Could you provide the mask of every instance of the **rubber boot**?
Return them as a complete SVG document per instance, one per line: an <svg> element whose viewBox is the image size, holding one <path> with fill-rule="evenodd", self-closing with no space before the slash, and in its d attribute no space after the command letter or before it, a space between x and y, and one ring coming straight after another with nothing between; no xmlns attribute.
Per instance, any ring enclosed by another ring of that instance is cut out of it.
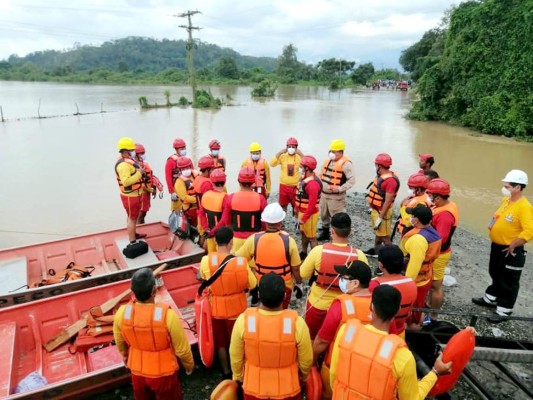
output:
<svg viewBox="0 0 533 400"><path fill-rule="evenodd" d="M330 234L329 227L324 227L326 228L321 228L321 232L319 236L317 238L318 241L326 241L331 239Z"/></svg>

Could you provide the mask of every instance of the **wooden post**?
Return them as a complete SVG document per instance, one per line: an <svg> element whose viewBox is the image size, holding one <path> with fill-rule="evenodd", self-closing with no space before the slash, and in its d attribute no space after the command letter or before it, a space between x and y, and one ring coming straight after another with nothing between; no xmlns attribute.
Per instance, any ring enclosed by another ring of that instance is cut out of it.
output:
<svg viewBox="0 0 533 400"><path fill-rule="evenodd" d="M3 114L2 106L0 106L0 110L1 122L5 122Z"/></svg>

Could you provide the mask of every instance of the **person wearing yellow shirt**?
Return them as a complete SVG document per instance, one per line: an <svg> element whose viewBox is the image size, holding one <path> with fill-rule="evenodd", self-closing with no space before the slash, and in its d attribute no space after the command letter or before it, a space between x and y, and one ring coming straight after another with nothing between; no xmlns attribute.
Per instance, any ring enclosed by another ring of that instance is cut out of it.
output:
<svg viewBox="0 0 533 400"><path fill-rule="evenodd" d="M179 170L179 174L174 184L174 190L176 197L179 200L175 203L179 205L177 209L181 209L187 217L191 225L197 226L198 219L197 215L198 208L196 192L194 186L194 182L196 175L193 170L193 164L191 159L187 157L179 157L177 163Z"/></svg>
<svg viewBox="0 0 533 400"><path fill-rule="evenodd" d="M331 220L330 234L333 242L314 247L305 259L300 268L301 279L310 279L311 287L306 307L305 320L309 327L312 340L314 339L321 326L332 303L342 292L339 287L339 274L334 270L334 265L345 265L356 260L360 260L368 264L367 258L362 251L350 245L348 241L351 230L351 219L347 213L341 212L334 215Z"/></svg>
<svg viewBox="0 0 533 400"><path fill-rule="evenodd" d="M287 207L290 203L295 214L295 198L300 176L299 170L301 158L304 156L298 148L298 143L297 139L293 137L288 137L286 144L286 148L282 149L271 159L270 164L271 167L275 167L279 165L281 169L279 189L279 203L285 211L287 211Z"/></svg>
<svg viewBox="0 0 533 400"><path fill-rule="evenodd" d="M258 143L254 142L249 146L250 156L242 162L241 168L248 167L253 168L255 175L255 181L252 186L254 191L262 195L266 198L267 200L270 194L271 186L270 170L268 162L262 156L262 146Z"/></svg>
<svg viewBox="0 0 533 400"><path fill-rule="evenodd" d="M496 323L507 320L511 314L518 295L521 275L525 263L526 253L523 246L533 239L533 206L523 195L523 191L528 183L528 175L522 170L511 170L503 179L502 195L506 196L502 200L489 225L489 234L491 241L491 248L489 264L489 272L492 282L487 288L483 297L471 299L475 304L495 308L495 314L487 319L491 322Z"/></svg>
<svg viewBox="0 0 533 400"><path fill-rule="evenodd" d="M259 292L261 300L260 308L249 308L237 318L232 334L230 348L231 367L234 381L242 382L245 400L267 399L290 400L301 400L300 378L305 381L311 369L313 361L312 347L308 329L303 319L293 310L284 310L282 305L285 295L285 282L280 275L270 272L262 277L259 283Z"/></svg>
<svg viewBox="0 0 533 400"><path fill-rule="evenodd" d="M331 361L330 378L333 388L333 399L345 399L350 395L358 398L395 399L403 400L424 399L437 381L439 375L451 373L452 362L444 363L440 354L431 371L418 382L415 359L403 339L395 335L389 334L389 327L393 318L399 310L401 299L401 293L391 285L380 285L373 291L371 304L372 322L367 325L363 325L356 319L351 319L339 329L335 342ZM369 362L368 356L375 357L374 362ZM373 370L379 368L379 373Z"/></svg>
<svg viewBox="0 0 533 400"><path fill-rule="evenodd" d="M181 387L177 372L179 368L178 359L185 369L187 376L194 372L194 361L190 346L178 316L167 303L155 303L155 296L157 289L153 273L150 268L141 268L133 274L131 281L131 289L137 301L120 306L114 317L113 332L117 348L122 355L127 368L131 371L134 397L138 399L152 398L157 399L183 399ZM146 362L146 360L158 360L155 362Z"/></svg>

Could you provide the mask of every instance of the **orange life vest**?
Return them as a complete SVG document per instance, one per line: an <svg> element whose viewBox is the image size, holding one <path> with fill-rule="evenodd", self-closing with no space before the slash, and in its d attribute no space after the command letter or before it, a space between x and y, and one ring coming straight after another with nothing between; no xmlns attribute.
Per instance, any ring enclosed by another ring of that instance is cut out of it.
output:
<svg viewBox="0 0 533 400"><path fill-rule="evenodd" d="M425 191L422 195L416 196L410 199L408 203L404 206L401 207L408 208L412 208L419 204L425 204L428 208L432 208L432 204L429 200ZM397 230L399 234L402 234L406 228L410 228L411 226L410 224L406 225L404 220L400 216Z"/></svg>
<svg viewBox="0 0 533 400"><path fill-rule="evenodd" d="M252 186L252 188L260 193L263 193L265 189L266 176L265 167L265 160L262 156L258 161L254 161L251 157L248 157L245 166L253 168L255 172L256 178L255 182Z"/></svg>
<svg viewBox="0 0 533 400"><path fill-rule="evenodd" d="M142 184L145 191L151 193L152 187L154 184L153 175L153 171L150 165L146 162L141 160L137 160L140 166L145 170L145 174L143 174Z"/></svg>
<svg viewBox="0 0 533 400"><path fill-rule="evenodd" d="M400 308L394 319L397 334L402 333L405 329L405 322L411 311L413 305L417 297L417 290L416 283L411 278L399 275L395 275L393 276L380 276L374 279L374 280L380 284L387 284L394 287L400 291L401 295L401 301Z"/></svg>
<svg viewBox="0 0 533 400"><path fill-rule="evenodd" d="M289 234L280 230L279 232L262 232L254 235L254 259L256 267L256 275L259 279L263 275L273 272L281 276L285 280L292 279L290 260L289 243Z"/></svg>
<svg viewBox="0 0 533 400"><path fill-rule="evenodd" d="M243 387L244 393L258 398L283 399L297 395L300 391L297 358L296 323L298 316L297 312L293 310L283 310L279 314L269 315L262 315L257 308L248 308L244 313L244 347L245 361Z"/></svg>
<svg viewBox="0 0 533 400"><path fill-rule="evenodd" d="M180 170L177 166L178 155L177 154L173 154L166 160L171 159L174 161L174 166L172 170L172 181L173 187L180 174Z"/></svg>
<svg viewBox="0 0 533 400"><path fill-rule="evenodd" d="M258 193L251 191L241 191L243 190L233 193L230 205L231 211L231 221L233 230L239 232L259 232L261 229L261 199Z"/></svg>
<svg viewBox="0 0 533 400"><path fill-rule="evenodd" d="M136 191L141 191L143 182L142 178L138 181L129 186L125 187L123 185L117 170L118 165L125 162L131 166L132 171L130 175L131 176L135 175L137 171L135 168L139 166L133 159L127 158L119 157L115 165L115 169L116 177L119 188L121 192L127 194L132 193Z"/></svg>
<svg viewBox="0 0 533 400"><path fill-rule="evenodd" d="M347 156L342 156L339 160L335 161L328 159L324 161L322 171L322 181L327 184L331 186L340 186L344 184L347 180L347 179L343 171L343 166L345 162L351 162Z"/></svg>
<svg viewBox="0 0 533 400"><path fill-rule="evenodd" d="M426 252L424 260L415 281L417 284L424 281L431 279L433 274L433 262L440 254L441 245L442 241L440 236L436 230L430 226L422 229L414 228L410 230L401 239L406 241L415 234L419 234L424 237L428 244L428 248Z"/></svg>
<svg viewBox="0 0 533 400"><path fill-rule="evenodd" d="M247 300L245 291L248 287L248 264L246 259L242 257L233 257L224 268L222 273L209 287L211 294L210 298L213 318L222 319L227 319L236 317L246 310L247 306ZM212 277L227 255L214 252L208 255L210 272Z"/></svg>
<svg viewBox="0 0 533 400"><path fill-rule="evenodd" d="M194 181L199 177L195 177L192 175L189 177L185 177L181 175L177 178L184 182L186 190L187 190L187 195L192 196L196 196L196 192L194 186ZM190 209L191 208L197 208L197 203L191 203L184 201L182 201L183 205L183 210L185 211Z"/></svg>
<svg viewBox="0 0 533 400"><path fill-rule="evenodd" d="M391 178L397 180L397 190L393 197L395 198L398 192L400 186L400 182L394 171L390 171L380 176L376 176L373 181L366 199L369 203L370 207L380 211L384 203L385 199L385 193L382 187L383 182L387 179Z"/></svg>
<svg viewBox="0 0 533 400"><path fill-rule="evenodd" d="M201 175L197 175L199 176L196 176L193 182L193 187L196 194L198 205L200 202L202 197L205 192L202 192L202 186L204 186L204 183L207 182L210 184L210 191L213 187L213 184L209 178Z"/></svg>
<svg viewBox="0 0 533 400"><path fill-rule="evenodd" d="M318 183L320 188L318 192L318 196L317 200L316 207L318 207L320 199L322 188L322 182L319 177L315 173L313 175L299 181L298 190L296 197L296 206L299 212L305 212L309 205L309 196L305 189L309 182L314 181Z"/></svg>
<svg viewBox="0 0 533 400"><path fill-rule="evenodd" d="M225 157L219 154L217 157L216 155L216 157L210 154L208 156L212 158L214 162L215 166L214 168L216 169L220 169L225 170L226 162Z"/></svg>
<svg viewBox="0 0 533 400"><path fill-rule="evenodd" d="M133 374L151 378L172 375L180 368L171 342L168 329L166 325L166 315L168 311L169 305L164 303L150 304L141 304L130 302L125 307L121 329L122 335L129 347L129 352L127 365Z"/></svg>
<svg viewBox="0 0 533 400"><path fill-rule="evenodd" d="M350 246L339 246L332 243L323 244L321 261L319 270L315 269L317 276L316 284L321 287L339 289L337 276L338 274L333 267L336 265L345 265L350 262L358 259L357 248Z"/></svg>
<svg viewBox="0 0 533 400"><path fill-rule="evenodd" d="M333 400L384 399L395 399L397 394L397 381L392 372L394 358L398 349L406 346L405 342L396 335L384 335L366 328L356 319L347 320L343 336L339 342L339 353L337 374L333 389Z"/></svg>
<svg viewBox="0 0 533 400"><path fill-rule="evenodd" d="M202 206L206 215L209 229L213 229L217 225L221 218L223 209L223 203L227 193L221 192L214 190L210 190L203 194L201 201Z"/></svg>
<svg viewBox="0 0 533 400"><path fill-rule="evenodd" d="M459 212L456 203L449 201L446 205L439 207L433 208L433 215L436 215L442 212L449 212L454 218L454 223L450 231L447 241L444 243L442 243L441 249L441 253L446 253L450 249L451 245L451 240L454 233L459 223Z"/></svg>

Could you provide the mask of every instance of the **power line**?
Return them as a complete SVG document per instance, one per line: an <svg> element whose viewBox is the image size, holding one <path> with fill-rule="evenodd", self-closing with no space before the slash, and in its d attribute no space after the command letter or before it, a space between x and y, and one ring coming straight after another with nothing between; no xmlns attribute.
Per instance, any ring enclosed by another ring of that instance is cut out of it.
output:
<svg viewBox="0 0 533 400"><path fill-rule="evenodd" d="M197 10L193 11L189 11L175 15L175 17L186 18L188 19L188 25L179 25L179 27L184 28L188 33L187 51L188 53L188 63L190 78L191 86L193 93L193 102L196 103L196 90L195 71L193 58L194 40L193 42L192 31L195 30L200 30L201 28L196 26L192 26L192 22L191 17L196 14L201 12Z"/></svg>

